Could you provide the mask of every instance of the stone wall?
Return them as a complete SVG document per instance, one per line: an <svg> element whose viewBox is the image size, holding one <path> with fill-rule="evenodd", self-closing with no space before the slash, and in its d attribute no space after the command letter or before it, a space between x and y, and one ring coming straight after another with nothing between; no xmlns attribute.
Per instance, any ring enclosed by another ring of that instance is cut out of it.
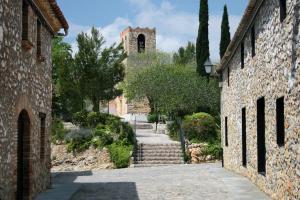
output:
<svg viewBox="0 0 300 200"><path fill-rule="evenodd" d="M252 58L251 52L250 29L244 39L245 51L245 67L241 70L241 51L240 46L236 51L228 66L223 71L222 75L223 85L221 99L222 139L224 150L224 163L226 168L237 172L247 177L257 185L274 199L300 199L300 94L300 77L299 28L300 0L287 0L287 18L282 22L280 22L279 0L265 0L255 19L256 55ZM259 174L257 168L257 100L262 97L265 97L265 131L266 153L266 176ZM285 117L285 144L282 148L277 145L276 132L276 100L284 95ZM246 119L247 163L246 167L242 167L242 108L246 107ZM225 144L225 117L228 117L228 148ZM229 78L228 75L228 68L229 66Z"/></svg>
<svg viewBox="0 0 300 200"><path fill-rule="evenodd" d="M45 62L41 62L37 59L36 46L36 37L37 17L34 11L30 7L29 12L29 40L34 46L29 50L22 48L22 40L21 36L22 24L22 15L21 17L22 4L22 0L0 0L0 199L15 199L17 187L17 145L18 139L17 135L18 129L18 117L21 111L25 109L28 113L30 118L30 167L29 171L30 175L30 198L32 198L39 192L47 188L50 183L50 144L51 108L52 87L51 78L51 44L52 36L44 26L42 28L42 54L45 58ZM41 161L40 157L40 113L46 114L45 158Z"/></svg>

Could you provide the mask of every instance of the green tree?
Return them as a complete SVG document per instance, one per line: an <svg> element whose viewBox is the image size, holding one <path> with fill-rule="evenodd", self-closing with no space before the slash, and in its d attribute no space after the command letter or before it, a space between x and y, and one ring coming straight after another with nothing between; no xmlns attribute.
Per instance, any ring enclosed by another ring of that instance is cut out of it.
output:
<svg viewBox="0 0 300 200"><path fill-rule="evenodd" d="M206 74L204 64L207 59L210 55L209 50L209 36L208 23L209 19L208 6L208 0L201 0L200 3L199 22L198 36L197 38L196 49L197 67L197 71L200 75L205 76Z"/></svg>
<svg viewBox="0 0 300 200"><path fill-rule="evenodd" d="M79 89L81 94L92 102L94 111L99 111L99 101L105 100L107 101L113 99L117 96L121 94L121 91L116 88L116 85L124 79L124 67L123 62L126 57L122 44L117 45L115 44L109 47L104 47L105 42L103 37L98 30L93 27L90 34L84 33L79 34L77 38L78 47L79 51L75 56L75 61L77 69L77 77L79 84Z"/></svg>
<svg viewBox="0 0 300 200"><path fill-rule="evenodd" d="M187 46L185 47L180 47L177 53L174 53L173 57L173 61L175 64L184 65L191 63L195 63L196 61L196 50L195 46L192 42L188 42Z"/></svg>
<svg viewBox="0 0 300 200"><path fill-rule="evenodd" d="M55 37L53 41L52 50L52 77L54 86L53 93L53 97L52 106L53 116L57 116L61 117L65 120L70 120L72 114L80 110L81 106L81 100L79 91L77 85L76 81L75 72L74 60L72 57L72 51L71 46L67 43L63 41L63 37Z"/></svg>
<svg viewBox="0 0 300 200"><path fill-rule="evenodd" d="M229 44L230 44L231 38L230 33L230 29L228 15L227 7L225 4L224 9L222 21L221 30L220 53L220 58L222 59L226 51Z"/></svg>

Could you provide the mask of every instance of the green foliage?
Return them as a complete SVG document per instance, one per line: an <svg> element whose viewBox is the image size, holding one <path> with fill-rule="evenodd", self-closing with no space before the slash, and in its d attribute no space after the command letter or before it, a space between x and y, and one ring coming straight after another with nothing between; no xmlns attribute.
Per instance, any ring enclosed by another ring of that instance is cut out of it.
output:
<svg viewBox="0 0 300 200"><path fill-rule="evenodd" d="M210 104L210 99L213 103L219 94L211 91L210 84L215 83L214 86L218 87L216 81L212 80L208 83L207 78L203 77L199 77L192 67L188 66L168 65L155 65L153 66L144 68L127 80L126 87L126 97L130 100L147 98L151 104L154 111L165 114L177 116L182 116L197 111L199 107L208 107L212 109L217 105Z"/></svg>
<svg viewBox="0 0 300 200"><path fill-rule="evenodd" d="M78 52L75 56L75 61L77 68L77 78L78 80L80 93L85 97L91 100L93 104L93 111L99 111L99 100L110 100L121 94L120 90L116 89L116 84L123 81L124 75L124 67L123 62L126 57L122 44L117 45L113 44L112 46L105 48L103 47L105 43L104 38L97 29L93 27L90 34L84 33L79 34L77 38Z"/></svg>
<svg viewBox="0 0 300 200"><path fill-rule="evenodd" d="M128 146L120 143L113 143L113 144L109 146L109 150L111 159L114 164L115 164L116 168L125 168L129 166L130 162L131 154L133 150L133 146L132 145Z"/></svg>
<svg viewBox="0 0 300 200"><path fill-rule="evenodd" d="M193 65L196 61L196 50L195 46L192 42L188 42L187 46L184 48L185 47L180 47L177 53L174 53L173 58L174 63L180 65L186 65L190 63L193 63Z"/></svg>
<svg viewBox="0 0 300 200"><path fill-rule="evenodd" d="M209 19L208 6L208 0L201 0L200 2L199 21L198 38L197 36L196 50L197 68L197 72L202 76L206 76L205 68L204 65L205 61L209 58L210 55L209 50L209 38L208 23Z"/></svg>
<svg viewBox="0 0 300 200"><path fill-rule="evenodd" d="M76 112L73 116L72 122L76 125L82 128L87 128L88 126L87 115L88 117L88 111L84 110L83 110L79 112Z"/></svg>
<svg viewBox="0 0 300 200"><path fill-rule="evenodd" d="M224 9L222 21L221 30L220 53L221 60L224 55L231 40L230 31L228 15L227 7L225 4Z"/></svg>
<svg viewBox="0 0 300 200"><path fill-rule="evenodd" d="M210 143L204 148L203 153L205 155L209 155L213 156L216 159L220 159L222 158L222 154L223 150L221 144L221 142L212 142L214 143Z"/></svg>
<svg viewBox="0 0 300 200"><path fill-rule="evenodd" d="M108 126L100 125L99 125L94 129L93 134L92 143L94 147L98 147L99 148L112 144L114 139L111 131Z"/></svg>
<svg viewBox="0 0 300 200"><path fill-rule="evenodd" d="M195 139L198 141L202 142L206 142L215 141L217 138L217 129L215 119L210 115L206 113L197 113L192 115L186 116L184 120L183 127L185 131L185 135L188 140L192 140Z"/></svg>
<svg viewBox="0 0 300 200"><path fill-rule="evenodd" d="M148 122L151 123L158 123L159 119L159 115L156 113L150 113L147 117Z"/></svg>
<svg viewBox="0 0 300 200"><path fill-rule="evenodd" d="M179 131L180 127L179 127L178 123L174 122L167 125L167 126L169 133L170 138L176 141L179 141L180 136L179 135Z"/></svg>
<svg viewBox="0 0 300 200"><path fill-rule="evenodd" d="M89 148L91 144L92 135L92 131L89 129L81 129L79 130L74 130L68 133L65 138L66 143L68 152L80 152L85 150Z"/></svg>
<svg viewBox="0 0 300 200"><path fill-rule="evenodd" d="M73 119L73 123L79 125L82 129L72 132L65 138L68 145L68 151L81 151L87 149L91 144L96 148L102 148L111 144L114 142L122 143L124 145L133 145L135 142L135 137L134 132L132 128L128 123L122 122L120 118L104 113L94 112L80 111L82 112L75 113ZM84 129L89 128L91 129ZM92 129L92 131L89 130Z"/></svg>
<svg viewBox="0 0 300 200"><path fill-rule="evenodd" d="M65 135L67 132L64 128L63 122L59 119L58 118L54 118L52 122L51 133L51 142L55 144L58 140L60 142L64 140Z"/></svg>
<svg viewBox="0 0 300 200"><path fill-rule="evenodd" d="M74 64L74 60L72 57L72 50L71 45L63 41L63 37L55 37L53 41L52 50L52 77L54 85L52 106L53 116L58 116L63 118L64 120L69 121L71 118L73 113L81 109L82 103L82 99L78 87L76 75L76 68Z"/></svg>

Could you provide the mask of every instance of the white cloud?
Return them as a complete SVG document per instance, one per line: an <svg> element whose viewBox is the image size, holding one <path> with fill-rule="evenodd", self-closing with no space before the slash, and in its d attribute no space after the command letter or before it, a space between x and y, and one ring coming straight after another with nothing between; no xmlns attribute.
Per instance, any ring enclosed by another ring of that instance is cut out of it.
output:
<svg viewBox="0 0 300 200"><path fill-rule="evenodd" d="M131 6L135 8L137 14L131 21L128 19L119 17L110 25L103 27L98 27L107 42L106 44L109 45L120 41L120 32L128 26L150 27L151 28L156 27L157 31L157 48L164 51L171 52L177 51L180 46L185 46L189 40L195 43L198 31L198 14L182 12L173 6L170 0L163 0L159 6L155 5L151 0L128 0ZM221 27L222 13L219 15L210 15L209 28L210 46L211 58L216 61L219 60L219 47ZM70 23L70 38L75 38L77 34L83 31L85 32L89 32L91 27L82 26ZM231 16L230 19L232 37L240 20L240 16ZM76 46L74 42L73 47L74 51L76 50Z"/></svg>

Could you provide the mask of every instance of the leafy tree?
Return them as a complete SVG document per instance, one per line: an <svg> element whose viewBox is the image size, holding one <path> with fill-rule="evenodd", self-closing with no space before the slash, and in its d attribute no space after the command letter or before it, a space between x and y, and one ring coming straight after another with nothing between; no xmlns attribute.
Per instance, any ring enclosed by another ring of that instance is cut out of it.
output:
<svg viewBox="0 0 300 200"><path fill-rule="evenodd" d="M208 33L209 35L208 26L209 17L208 10L208 0L202 0L200 1L199 24L198 36L197 38L196 49L197 67L197 71L200 75L205 76L206 74L204 64L207 59L210 55L209 50L209 38Z"/></svg>
<svg viewBox="0 0 300 200"><path fill-rule="evenodd" d="M123 81L124 75L124 67L123 62L126 57L122 44L117 45L115 44L109 47L104 47L105 42L103 37L98 30L93 27L90 34L84 33L79 34L77 38L78 47L79 51L75 56L75 61L77 69L77 77L79 84L79 89L81 94L92 102L94 111L99 111L99 101L105 100L107 101L113 99L117 96L122 92L115 87L119 82Z"/></svg>
<svg viewBox="0 0 300 200"><path fill-rule="evenodd" d="M72 57L72 51L71 47L68 43L64 42L62 37L57 37L53 39L52 52L52 66L53 64L52 73L52 77L54 86L53 93L53 99L52 104L53 116L57 116L61 117L65 120L70 120L72 114L80 110L81 108L81 100L79 91L77 85L76 81L75 72L74 60Z"/></svg>
<svg viewBox="0 0 300 200"><path fill-rule="evenodd" d="M173 60L175 64L184 65L191 63L195 63L196 59L196 50L195 46L192 42L188 42L187 46L184 48L185 47L180 47L177 53L174 53L173 58Z"/></svg>
<svg viewBox="0 0 300 200"><path fill-rule="evenodd" d="M221 30L220 53L221 60L224 55L231 40L230 31L228 16L227 6L225 4L224 9L222 21Z"/></svg>

